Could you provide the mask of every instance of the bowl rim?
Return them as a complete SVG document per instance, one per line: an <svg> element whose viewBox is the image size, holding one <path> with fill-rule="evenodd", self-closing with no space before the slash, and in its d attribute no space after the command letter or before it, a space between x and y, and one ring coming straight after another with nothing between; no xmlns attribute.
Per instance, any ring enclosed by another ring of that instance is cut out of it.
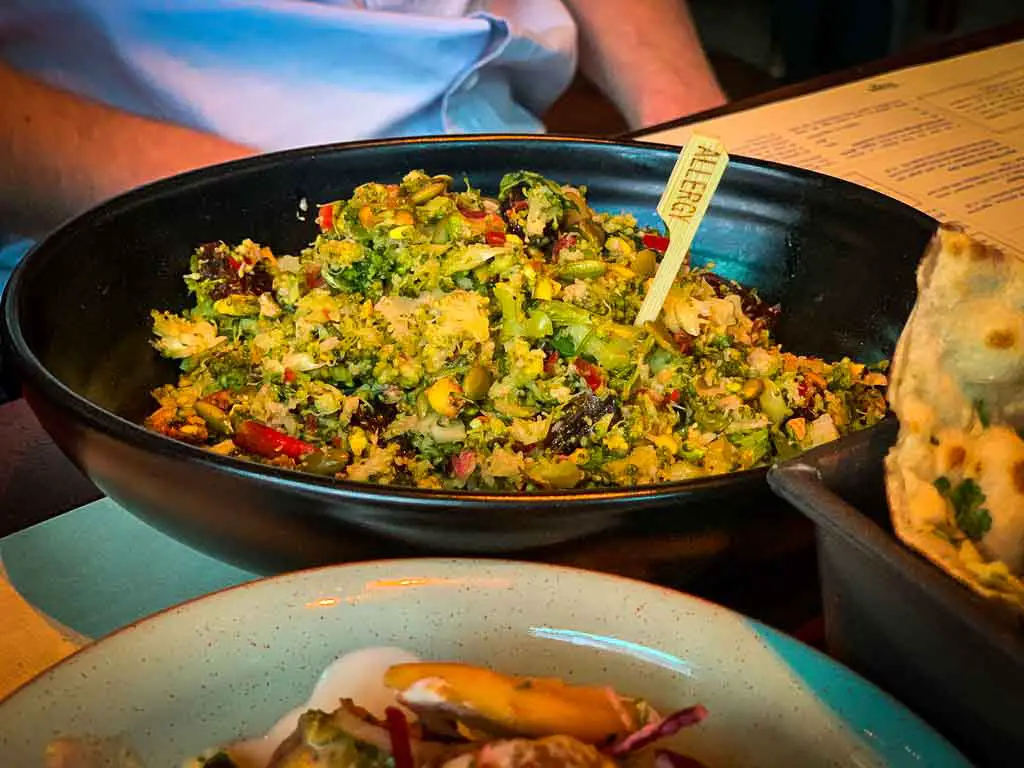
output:
<svg viewBox="0 0 1024 768"><path fill-rule="evenodd" d="M442 501L452 503L453 509L474 510L499 504L508 509L530 509L533 516L565 515L565 506L595 505L603 508L614 503L681 498L696 492L710 492L739 486L765 488L768 466L674 482L616 488L492 492L455 489L433 489L338 480L213 453L153 432L96 404L64 384L41 361L25 339L20 322L25 296L24 285L36 262L50 247L73 238L76 232L106 218L123 214L132 207L192 186L201 185L224 174L253 172L288 160L315 159L317 155L367 151L404 146L499 144L558 144L639 150L662 155L679 155L679 146L661 143L563 135L471 134L454 136L418 136L333 143L280 150L199 168L145 184L117 195L69 219L33 245L12 273L0 305L0 335L7 337L19 376L43 393L60 409L71 412L89 427L117 441L171 460L197 463L210 471L230 473L259 483L325 495L334 499L382 504L399 502L407 506L431 507ZM806 169L739 155L730 155L730 164L760 169L782 177L828 184L901 212L927 228L937 226L935 219L903 202L861 185ZM32 408L33 395L25 397Z"/></svg>
<svg viewBox="0 0 1024 768"><path fill-rule="evenodd" d="M677 602L689 600L700 605L702 610L730 614L761 626L767 626L732 609L688 592L610 572L600 571L569 565L519 560L511 558L475 556L459 557L400 557L325 564L256 577L250 580L222 587L187 599L136 619L100 637L93 639L21 683L0 699L0 710L18 694L61 666L81 655L86 655L110 639L130 633L143 625L162 620L168 614L191 610L195 604L266 585L293 580L301 581L331 572L367 569L386 569L397 566L413 568L492 567L541 572L564 572L584 578L621 582L658 593L660 598ZM801 641L787 636L792 642L811 650L815 650ZM838 665L842 664L825 656Z"/></svg>

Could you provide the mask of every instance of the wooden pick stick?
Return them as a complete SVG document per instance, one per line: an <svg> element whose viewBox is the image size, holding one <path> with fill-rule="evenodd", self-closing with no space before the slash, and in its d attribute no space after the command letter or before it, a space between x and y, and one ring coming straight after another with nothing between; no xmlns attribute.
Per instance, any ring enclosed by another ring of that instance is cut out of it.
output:
<svg viewBox="0 0 1024 768"><path fill-rule="evenodd" d="M657 207L657 211L668 228L669 244L634 323L638 327L655 320L660 313L668 293L686 259L691 244L728 163L728 155L720 141L694 133L681 152Z"/></svg>

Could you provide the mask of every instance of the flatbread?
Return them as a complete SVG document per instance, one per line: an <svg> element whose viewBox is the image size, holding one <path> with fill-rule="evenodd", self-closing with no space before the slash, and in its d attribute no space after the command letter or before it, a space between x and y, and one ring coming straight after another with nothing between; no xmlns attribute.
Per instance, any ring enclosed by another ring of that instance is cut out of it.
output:
<svg viewBox="0 0 1024 768"><path fill-rule="evenodd" d="M901 540L977 592L1024 613L1024 405L1024 260L973 240L956 227L941 226L917 269L917 300L899 340L893 362L888 400L900 423L898 439L885 461L886 487L895 533Z"/></svg>

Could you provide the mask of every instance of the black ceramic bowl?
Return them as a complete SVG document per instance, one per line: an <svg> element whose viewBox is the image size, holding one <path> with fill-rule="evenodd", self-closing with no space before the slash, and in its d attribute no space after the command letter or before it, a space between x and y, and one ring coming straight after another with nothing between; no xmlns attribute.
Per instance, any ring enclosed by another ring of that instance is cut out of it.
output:
<svg viewBox="0 0 1024 768"><path fill-rule="evenodd" d="M632 211L643 223L657 224L655 208L679 150L662 146L542 137L468 137L374 142L293 150L205 169L143 187L97 207L62 227L37 246L14 273L4 298L3 332L27 401L53 439L102 491L148 522L197 547L233 561L266 569L376 556L396 543L411 552L505 553L567 542L631 523L655 535L692 526L702 513L715 515L738 499L769 499L764 469L649 488L508 495L392 488L332 481L214 455L146 431L137 424L152 407L149 391L175 378L175 367L150 348L150 308L183 309L190 300L182 280L193 247L205 241L251 238L281 251L296 250L314 237L315 222L297 217L300 199L316 202L347 196L357 184L370 180L397 180L410 168L470 177L474 184L493 191L504 172L526 168L586 187L596 209ZM694 245L695 261L714 260L720 273L755 287L784 306L777 338L795 352L872 360L889 356L914 298L914 267L936 224L907 206L863 188L820 175L734 157Z"/></svg>

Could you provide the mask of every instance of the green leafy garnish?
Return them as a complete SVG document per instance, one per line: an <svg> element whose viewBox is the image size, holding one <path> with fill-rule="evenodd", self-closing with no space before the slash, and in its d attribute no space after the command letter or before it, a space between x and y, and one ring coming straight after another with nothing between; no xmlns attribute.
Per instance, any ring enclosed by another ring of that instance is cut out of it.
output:
<svg viewBox="0 0 1024 768"><path fill-rule="evenodd" d="M570 357L576 354L577 345L573 337L566 332L563 331L556 334L550 343L561 356L566 357Z"/></svg>
<svg viewBox="0 0 1024 768"><path fill-rule="evenodd" d="M768 428L763 428L750 431L730 433L727 438L733 445L740 449L749 451L752 463L756 463L768 456L771 450L771 438Z"/></svg>
<svg viewBox="0 0 1024 768"><path fill-rule="evenodd" d="M934 481L934 485L941 495L950 501L953 507L956 524L967 537L974 541L980 540L991 528L992 522L990 512L983 507L986 497L976 482L969 478L962 481L954 488L948 478L942 476Z"/></svg>
<svg viewBox="0 0 1024 768"><path fill-rule="evenodd" d="M384 294L384 282L396 269L396 260L393 254L386 251L372 250L365 257L349 266L338 268L330 266L322 270L321 274L325 282L337 291L360 294L368 299L377 300Z"/></svg>
<svg viewBox="0 0 1024 768"><path fill-rule="evenodd" d="M505 174L499 184L499 199L503 201L507 199L512 190L521 187L529 188L537 186L545 187L561 198L565 198L561 188L557 183L536 172L522 170Z"/></svg>

